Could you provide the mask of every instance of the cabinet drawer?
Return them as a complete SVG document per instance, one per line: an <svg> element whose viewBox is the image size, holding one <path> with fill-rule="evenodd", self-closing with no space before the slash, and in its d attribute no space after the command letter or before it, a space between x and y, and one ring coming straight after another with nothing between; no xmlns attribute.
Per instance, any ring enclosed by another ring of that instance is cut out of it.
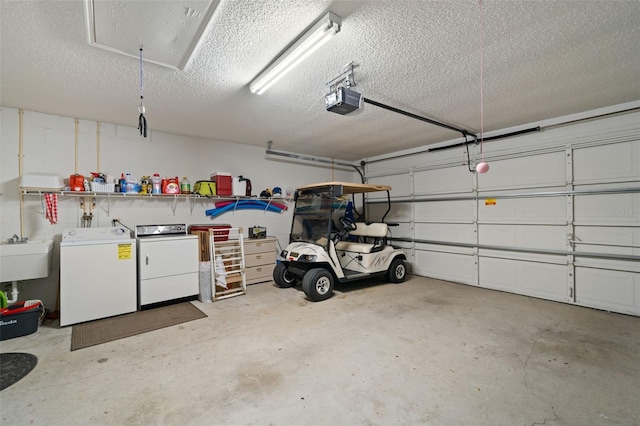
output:
<svg viewBox="0 0 640 426"><path fill-rule="evenodd" d="M245 255L245 267L250 267L264 265L275 264L276 260L276 256L275 252L267 252L263 253L250 254Z"/></svg>
<svg viewBox="0 0 640 426"><path fill-rule="evenodd" d="M199 273L192 273L141 280L139 283L139 304L144 305L197 295L199 294Z"/></svg>
<svg viewBox="0 0 640 426"><path fill-rule="evenodd" d="M275 238L271 237L266 237L268 238L258 240L254 239L244 239L244 248L245 256L250 254L270 252L276 253L276 247Z"/></svg>
<svg viewBox="0 0 640 426"><path fill-rule="evenodd" d="M249 284L266 281L271 281L273 272L275 266L275 262L274 264L245 268L245 275L247 284Z"/></svg>

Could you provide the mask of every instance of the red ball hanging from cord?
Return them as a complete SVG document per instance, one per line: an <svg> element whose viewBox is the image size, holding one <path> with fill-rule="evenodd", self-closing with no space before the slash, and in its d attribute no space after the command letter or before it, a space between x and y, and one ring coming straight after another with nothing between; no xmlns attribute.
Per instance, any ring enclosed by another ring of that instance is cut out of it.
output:
<svg viewBox="0 0 640 426"><path fill-rule="evenodd" d="M489 164L483 161L476 165L476 170L477 172L482 174L487 172L490 169Z"/></svg>

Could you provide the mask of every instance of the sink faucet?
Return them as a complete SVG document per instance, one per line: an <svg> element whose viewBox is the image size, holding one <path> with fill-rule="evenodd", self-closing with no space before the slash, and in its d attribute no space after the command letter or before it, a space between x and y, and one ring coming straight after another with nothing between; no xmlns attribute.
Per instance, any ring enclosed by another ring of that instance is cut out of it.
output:
<svg viewBox="0 0 640 426"><path fill-rule="evenodd" d="M11 244L22 243L26 243L28 239L27 237L21 239L17 234L15 234L10 238L8 239L8 243Z"/></svg>

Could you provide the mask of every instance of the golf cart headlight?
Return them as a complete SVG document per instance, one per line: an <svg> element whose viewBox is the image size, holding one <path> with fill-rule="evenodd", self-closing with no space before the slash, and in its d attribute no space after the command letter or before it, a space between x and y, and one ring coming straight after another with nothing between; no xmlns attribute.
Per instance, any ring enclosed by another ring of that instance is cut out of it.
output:
<svg viewBox="0 0 640 426"><path fill-rule="evenodd" d="M301 255L298 260L301 261L311 262L315 262L317 257L316 255L312 255L304 254L305 255Z"/></svg>

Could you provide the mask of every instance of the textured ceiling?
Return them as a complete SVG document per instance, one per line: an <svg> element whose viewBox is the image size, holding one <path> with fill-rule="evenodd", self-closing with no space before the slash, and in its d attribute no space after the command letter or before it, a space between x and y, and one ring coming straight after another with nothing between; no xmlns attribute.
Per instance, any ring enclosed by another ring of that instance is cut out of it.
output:
<svg viewBox="0 0 640 426"><path fill-rule="evenodd" d="M156 1L149 8L149 3L141 1L95 0L84 0L85 8L85 19L90 44L139 59L141 47L144 60L175 69L183 70L188 63L206 29L219 0Z"/></svg>
<svg viewBox="0 0 640 426"><path fill-rule="evenodd" d="M144 93L149 129L265 147L272 139L273 149L350 161L457 138L459 134L368 105L354 115L342 116L324 111L324 88L351 60L360 65L355 69L356 87L364 96L414 113L479 132L480 128L480 34L484 42L484 131L489 131L640 99L640 1L628 1L483 1L484 31L480 31L480 8L477 0L424 1L416 0L363 1L285 0L220 0L203 41L184 71L146 64ZM138 60L87 45L82 1L0 1L1 105L136 127L139 101ZM328 9L342 17L342 31L263 95L251 95L248 85L294 38Z"/></svg>

